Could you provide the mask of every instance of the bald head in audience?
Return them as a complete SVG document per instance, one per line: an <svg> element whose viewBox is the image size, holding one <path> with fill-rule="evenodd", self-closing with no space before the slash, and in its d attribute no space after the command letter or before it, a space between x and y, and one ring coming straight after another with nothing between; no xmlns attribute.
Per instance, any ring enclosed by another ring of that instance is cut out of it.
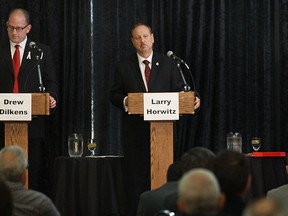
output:
<svg viewBox="0 0 288 216"><path fill-rule="evenodd" d="M206 169L200 168L196 168L186 173L181 179L179 183L178 192L179 192L178 207L181 213L190 214L217 214L223 206L224 200L221 194L220 188L217 180L214 174L210 171Z"/></svg>

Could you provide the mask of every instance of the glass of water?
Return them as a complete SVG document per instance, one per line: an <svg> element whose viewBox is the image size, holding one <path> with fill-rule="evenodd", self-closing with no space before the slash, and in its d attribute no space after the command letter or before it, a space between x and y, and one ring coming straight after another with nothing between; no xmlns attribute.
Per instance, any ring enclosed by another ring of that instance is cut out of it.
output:
<svg viewBox="0 0 288 216"><path fill-rule="evenodd" d="M257 152L260 148L261 146L261 139L258 137L254 137L251 139L251 143L253 150Z"/></svg>
<svg viewBox="0 0 288 216"><path fill-rule="evenodd" d="M96 143L95 139L92 138L88 140L87 149L88 147L88 149L91 153L90 157L91 156L95 156L96 144Z"/></svg>

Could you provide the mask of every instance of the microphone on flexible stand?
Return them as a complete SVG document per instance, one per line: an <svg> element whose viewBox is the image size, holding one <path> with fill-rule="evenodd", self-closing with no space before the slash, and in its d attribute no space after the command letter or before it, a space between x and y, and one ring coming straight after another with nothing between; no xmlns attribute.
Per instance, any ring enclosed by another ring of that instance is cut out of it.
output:
<svg viewBox="0 0 288 216"><path fill-rule="evenodd" d="M177 66L180 73L182 79L184 83L184 90L185 92L189 92L191 88L190 87L187 83L182 70L181 65L182 64L184 64L187 68L189 71L189 68L187 64L180 58L173 53L172 51L168 51L167 54L167 56L172 58L177 61Z"/></svg>
<svg viewBox="0 0 288 216"><path fill-rule="evenodd" d="M38 61L37 64L38 77L39 81L39 91L41 92L45 92L45 88L42 81L42 77L41 70L39 62L42 60L43 54L42 50L37 46L35 42L31 41L29 44L29 47L33 49L36 49L38 52L35 57L37 60ZM41 55L40 57L38 53L42 54Z"/></svg>
<svg viewBox="0 0 288 216"><path fill-rule="evenodd" d="M184 64L187 69L188 69L191 79L194 91L194 93L200 100L200 96L196 89L196 88L193 76L191 71L188 65L179 57L175 55L172 51L168 51L167 54L167 56L172 58L177 61L177 66L180 72L182 79L184 83L184 91L186 92L190 91L190 87L187 83L182 71L181 66L181 64Z"/></svg>

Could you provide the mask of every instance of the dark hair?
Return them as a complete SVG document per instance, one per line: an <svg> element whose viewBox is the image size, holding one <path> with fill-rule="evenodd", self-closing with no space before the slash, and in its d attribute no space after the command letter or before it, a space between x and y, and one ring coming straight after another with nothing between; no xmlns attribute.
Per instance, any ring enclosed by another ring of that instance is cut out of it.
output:
<svg viewBox="0 0 288 216"><path fill-rule="evenodd" d="M181 163L178 161L177 161L173 163L169 166L167 173L167 179L168 183L170 181L175 181L179 180L182 176L182 172Z"/></svg>
<svg viewBox="0 0 288 216"><path fill-rule="evenodd" d="M181 158L181 164L183 172L183 174L195 168L205 168L211 170L212 170L213 166L213 161L215 157L215 154L210 150L206 148L202 147L192 147L188 152L184 153L182 157Z"/></svg>
<svg viewBox="0 0 288 216"><path fill-rule="evenodd" d="M22 8L14 8L16 9L12 9L9 13L8 19L9 21L10 16L15 12L17 11L22 12L25 17L27 25L28 24L30 24L30 16L28 11Z"/></svg>
<svg viewBox="0 0 288 216"><path fill-rule="evenodd" d="M231 150L225 150L220 152L218 152L220 153L216 156L214 166L214 170L215 174L218 179L222 191L226 194L235 194L243 192L246 186L247 180L250 174L250 170L249 159L244 155L238 152Z"/></svg>
<svg viewBox="0 0 288 216"><path fill-rule="evenodd" d="M150 26L144 23L136 23L131 29L131 38L133 38L133 32L136 28L140 26L144 26L148 28L151 34L153 33L153 32Z"/></svg>
<svg viewBox="0 0 288 216"><path fill-rule="evenodd" d="M10 190L6 184L1 178L0 180L0 208L1 216L11 216L12 214L13 208L12 195Z"/></svg>

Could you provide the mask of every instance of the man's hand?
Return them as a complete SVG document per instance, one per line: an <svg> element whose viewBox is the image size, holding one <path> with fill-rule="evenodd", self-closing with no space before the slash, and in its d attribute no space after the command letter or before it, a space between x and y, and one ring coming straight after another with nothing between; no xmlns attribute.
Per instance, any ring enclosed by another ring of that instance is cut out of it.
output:
<svg viewBox="0 0 288 216"><path fill-rule="evenodd" d="M194 107L195 110L200 107L200 100L197 96L196 98L195 96Z"/></svg>
<svg viewBox="0 0 288 216"><path fill-rule="evenodd" d="M51 109L56 107L57 103L55 99L51 96L50 97L50 107Z"/></svg>

